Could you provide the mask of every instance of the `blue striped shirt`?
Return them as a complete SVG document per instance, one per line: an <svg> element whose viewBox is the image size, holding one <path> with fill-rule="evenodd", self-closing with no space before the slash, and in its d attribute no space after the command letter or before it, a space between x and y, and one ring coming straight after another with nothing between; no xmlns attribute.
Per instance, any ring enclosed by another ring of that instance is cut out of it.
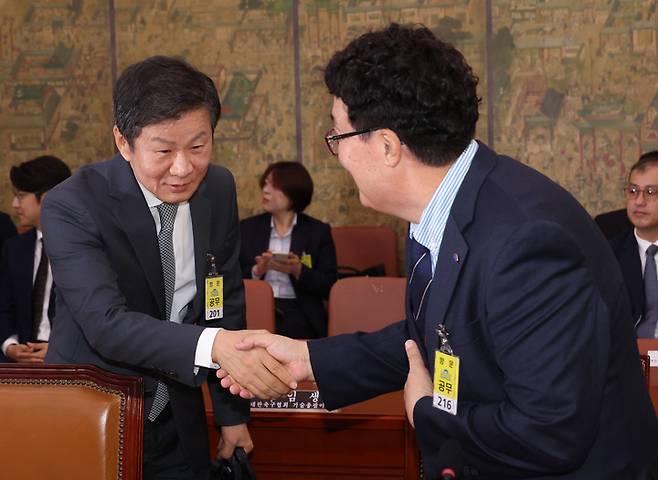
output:
<svg viewBox="0 0 658 480"><path fill-rule="evenodd" d="M419 223L410 223L409 236L430 250L432 264L432 270L434 272L447 220L455 198L472 162L478 148L478 143L473 139L470 143L453 164L438 187L430 201L423 211Z"/></svg>

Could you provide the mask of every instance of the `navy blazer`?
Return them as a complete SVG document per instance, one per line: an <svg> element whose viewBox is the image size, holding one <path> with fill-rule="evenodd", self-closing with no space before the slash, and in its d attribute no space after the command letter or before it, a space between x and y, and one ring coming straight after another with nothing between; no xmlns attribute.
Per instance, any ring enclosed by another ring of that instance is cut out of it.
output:
<svg viewBox="0 0 658 480"><path fill-rule="evenodd" d="M645 301L643 275L638 243L634 233L634 227L632 226L609 239L609 241L620 267L630 299L632 312L633 326L637 325L644 315Z"/></svg>
<svg viewBox="0 0 658 480"><path fill-rule="evenodd" d="M302 271L298 280L291 274L290 278L300 307L310 321L317 337L327 336L327 315L323 302L329 295L331 288L337 279L337 265L335 248L329 225L303 213L298 213L297 222L292 231L290 251L296 254L301 258L304 253L311 256L312 268L302 265ZM244 278L252 278L251 269L255 263L254 258L268 249L271 230L271 214L265 213L244 219L240 222L241 236L240 264Z"/></svg>
<svg viewBox="0 0 658 480"><path fill-rule="evenodd" d="M32 299L36 230L32 229L24 233L8 239L5 243L0 262L0 343L4 342L9 336L17 334L19 343L23 344L33 340L32 309ZM48 317L52 323L55 312L55 290L54 285L51 289L48 311Z"/></svg>
<svg viewBox="0 0 658 480"><path fill-rule="evenodd" d="M155 223L130 166L119 154L111 160L84 167L49 192L41 206L44 240L58 288L57 311L46 361L54 363L92 364L113 372L144 377L146 391L154 391L158 380L164 381L169 389L171 407L186 461L197 470L208 468L209 456L205 412L200 384L208 378L213 393L216 421L223 426L244 423L248 417L248 402L233 396L218 386L216 378L203 367L198 375L194 375L195 353L198 339L204 327L244 328L244 292L238 263L239 231L235 185L232 175L223 167L211 165L197 191L189 201L192 220L197 293L182 324L162 321L165 305L164 284ZM214 254L219 273L224 276L224 319L205 323L203 317L207 253ZM147 397L145 411L149 411L152 397Z"/></svg>
<svg viewBox="0 0 658 480"><path fill-rule="evenodd" d="M336 408L404 387L409 367L403 342L410 337L420 345L428 369L433 373L434 352L438 345L436 326L443 323L450 332L450 344L461 361L458 412L455 416L433 408L431 396L418 400L413 413L418 440L428 478L438 478L437 453L446 439L457 439L463 448L467 475L481 479L544 478L579 479L646 478L649 467L658 455L658 423L641 372L627 295L612 252L592 219L570 194L533 169L480 145L451 209L439 253L423 325L416 324L408 311L406 320L370 334L354 334L309 341L310 356L315 377L328 408Z"/></svg>

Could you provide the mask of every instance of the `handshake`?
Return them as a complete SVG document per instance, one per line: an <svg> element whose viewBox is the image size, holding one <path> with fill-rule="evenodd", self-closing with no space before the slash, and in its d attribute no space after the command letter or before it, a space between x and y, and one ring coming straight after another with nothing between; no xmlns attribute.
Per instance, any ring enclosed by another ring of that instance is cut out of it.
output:
<svg viewBox="0 0 658 480"><path fill-rule="evenodd" d="M286 394L292 389L297 388L297 382L314 379L306 341L292 339L272 334L265 330L244 330L240 331L220 330L215 337L212 352L212 360L220 365L217 375L221 380L221 385L233 394L248 399L255 397L263 399L274 399Z"/></svg>

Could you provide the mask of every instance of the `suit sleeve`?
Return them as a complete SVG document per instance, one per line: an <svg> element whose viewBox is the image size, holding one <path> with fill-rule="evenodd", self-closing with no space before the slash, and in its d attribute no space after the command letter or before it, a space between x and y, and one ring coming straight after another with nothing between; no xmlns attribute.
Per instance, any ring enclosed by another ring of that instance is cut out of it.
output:
<svg viewBox="0 0 658 480"><path fill-rule="evenodd" d="M430 396L419 399L414 410L414 420L425 458L434 458L437 452L427 450L428 445L436 447L449 437L460 441L465 452L466 464L493 475L509 478L516 476L541 476L545 474L567 473L582 464L596 437L609 354L610 336L610 313L600 294L584 257L566 232L550 222L534 222L520 228L505 239L499 252L492 253L491 264L480 295L484 299L483 318L479 319L486 329L483 348L489 348L504 379L504 398L484 400L460 397L456 416L434 409ZM470 367L462 362L462 374Z"/></svg>
<svg viewBox="0 0 658 480"><path fill-rule="evenodd" d="M98 354L110 360L154 371L187 385L194 386L203 379L194 375L194 359L197 342L203 328L196 325L164 322L149 315L129 310L125 297L118 287L117 276L106 253L103 239L94 218L87 209L79 193L68 185L62 185L44 198L41 217L44 236L44 242L50 261L58 293L82 331L85 339Z"/></svg>
<svg viewBox="0 0 658 480"><path fill-rule="evenodd" d="M18 333L18 328L16 324L16 310L15 299L13 293L12 282L9 264L9 254L7 246L2 249L2 254L0 258L0 345L12 335ZM0 351L0 359L4 357Z"/></svg>
<svg viewBox="0 0 658 480"><path fill-rule="evenodd" d="M369 399L382 394L402 389L406 380L409 368L404 343L409 338L406 321L400 321L376 332L346 334L308 341L311 364L318 387L327 408L331 410Z"/></svg>
<svg viewBox="0 0 658 480"><path fill-rule="evenodd" d="M337 279L337 267L336 252L329 225L321 223L320 236L319 244L314 256L312 256L312 269L303 264L299 279L291 278L295 289L324 299L328 299L331 288Z"/></svg>

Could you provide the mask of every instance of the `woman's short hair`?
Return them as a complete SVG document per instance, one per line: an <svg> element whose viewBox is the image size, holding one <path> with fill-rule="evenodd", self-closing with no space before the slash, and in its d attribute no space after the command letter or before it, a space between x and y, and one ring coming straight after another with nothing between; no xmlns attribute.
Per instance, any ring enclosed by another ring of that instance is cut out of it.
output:
<svg viewBox="0 0 658 480"><path fill-rule="evenodd" d="M301 163L289 161L283 161L270 164L260 177L259 181L259 185L262 189L268 176L271 174L272 185L283 192L290 201L292 209L297 213L301 212L310 204L312 197L314 188L312 179L309 173Z"/></svg>

